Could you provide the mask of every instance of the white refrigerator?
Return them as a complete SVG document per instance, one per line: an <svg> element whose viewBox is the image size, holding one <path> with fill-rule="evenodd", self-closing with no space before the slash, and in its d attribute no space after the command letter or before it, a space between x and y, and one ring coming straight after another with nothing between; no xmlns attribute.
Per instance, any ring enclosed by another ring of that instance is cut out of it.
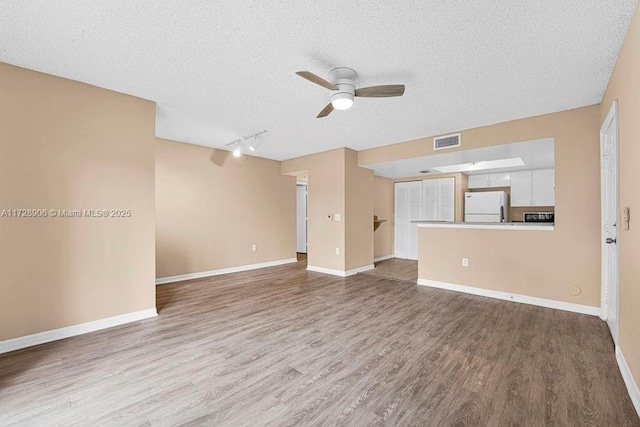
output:
<svg viewBox="0 0 640 427"><path fill-rule="evenodd" d="M506 192L502 191L491 191L489 192L465 192L464 209L465 213L464 222L470 222L493 223L508 222L508 196Z"/></svg>

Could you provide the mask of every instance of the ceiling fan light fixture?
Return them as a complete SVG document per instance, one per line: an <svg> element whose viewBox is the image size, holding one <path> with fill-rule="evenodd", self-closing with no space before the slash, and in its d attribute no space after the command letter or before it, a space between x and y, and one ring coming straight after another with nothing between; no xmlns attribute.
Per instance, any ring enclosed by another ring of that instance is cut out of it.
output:
<svg viewBox="0 0 640 427"><path fill-rule="evenodd" d="M357 74L354 70L346 67L338 67L329 72L329 81L326 80L308 71L300 71L296 72L297 75L313 83L333 92L331 96L331 102L315 117L320 118L328 116L333 110L347 110L354 104L354 97L377 98L385 98L402 96L405 90L405 86L401 84L391 85L373 86L356 89L355 82Z"/></svg>
<svg viewBox="0 0 640 427"><path fill-rule="evenodd" d="M349 93L343 92L339 92L332 96L331 102L335 110L346 110L352 107L353 103L353 95Z"/></svg>

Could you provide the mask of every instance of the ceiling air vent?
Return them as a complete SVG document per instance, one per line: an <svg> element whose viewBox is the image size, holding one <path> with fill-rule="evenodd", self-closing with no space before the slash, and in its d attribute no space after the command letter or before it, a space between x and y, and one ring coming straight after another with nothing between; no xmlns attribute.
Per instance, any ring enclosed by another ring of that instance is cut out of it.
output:
<svg viewBox="0 0 640 427"><path fill-rule="evenodd" d="M434 138L434 145L433 149L436 150L452 148L461 146L461 134L454 134L452 135L448 135Z"/></svg>

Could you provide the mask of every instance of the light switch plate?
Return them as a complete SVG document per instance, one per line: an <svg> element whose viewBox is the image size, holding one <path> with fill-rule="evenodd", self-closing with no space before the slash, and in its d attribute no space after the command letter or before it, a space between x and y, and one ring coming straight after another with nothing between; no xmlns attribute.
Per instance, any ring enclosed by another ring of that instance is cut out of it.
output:
<svg viewBox="0 0 640 427"><path fill-rule="evenodd" d="M469 262L468 258L462 258L462 266L464 267L468 267L469 263Z"/></svg>
<svg viewBox="0 0 640 427"><path fill-rule="evenodd" d="M341 221L341 214L337 213L335 214L334 215L334 221Z"/></svg>
<svg viewBox="0 0 640 427"><path fill-rule="evenodd" d="M630 226L630 207L624 207L623 212L623 218L624 228L625 230L629 230Z"/></svg>

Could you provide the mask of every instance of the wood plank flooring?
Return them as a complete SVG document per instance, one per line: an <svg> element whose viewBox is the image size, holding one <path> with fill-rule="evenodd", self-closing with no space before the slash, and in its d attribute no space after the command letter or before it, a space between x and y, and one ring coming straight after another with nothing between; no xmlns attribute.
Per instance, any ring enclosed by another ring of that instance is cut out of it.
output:
<svg viewBox="0 0 640 427"><path fill-rule="evenodd" d="M418 261L396 258L386 260L375 263L375 268L372 270L368 270L364 272L366 274L379 276L393 279L416 282L418 278Z"/></svg>
<svg viewBox="0 0 640 427"><path fill-rule="evenodd" d="M475 426L536 425L640 426L615 362L612 343L605 325L599 318L421 287L414 284L361 274L344 279L306 271L305 262L157 287L160 317L18 351L0 356L0 425L40 426L57 425L171 426L176 425L355 425L471 425Z"/></svg>

